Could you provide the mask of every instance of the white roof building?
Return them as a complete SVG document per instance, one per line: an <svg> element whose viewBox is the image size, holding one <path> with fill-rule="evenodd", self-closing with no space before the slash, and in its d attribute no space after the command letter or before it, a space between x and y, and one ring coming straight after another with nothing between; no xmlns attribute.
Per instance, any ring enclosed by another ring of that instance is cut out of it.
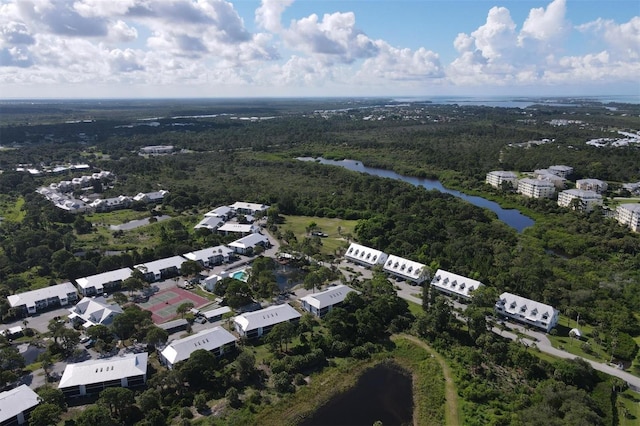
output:
<svg viewBox="0 0 640 426"><path fill-rule="evenodd" d="M160 355L163 363L170 369L178 362L188 359L193 352L200 349L212 352L219 356L228 351L234 346L237 339L235 336L222 327L216 327L203 330L196 334L172 342L162 350Z"/></svg>
<svg viewBox="0 0 640 426"><path fill-rule="evenodd" d="M41 402L41 398L32 390L27 385L23 384L13 389L4 392L0 392L0 425L16 425L27 424L29 413Z"/></svg>
<svg viewBox="0 0 640 426"><path fill-rule="evenodd" d="M145 193L139 193L133 197L133 200L136 201L148 203L155 202L159 202L163 200L165 195L169 192L165 190L161 190L153 192Z"/></svg>
<svg viewBox="0 0 640 426"><path fill-rule="evenodd" d="M263 204L252 203L242 202L236 202L229 207L233 209L237 212L243 214L248 214L255 215L256 213L266 211L270 206Z"/></svg>
<svg viewBox="0 0 640 426"><path fill-rule="evenodd" d="M388 273L397 277L420 285L427 278L426 274L427 270L424 264L393 255L389 255L384 265L383 270Z"/></svg>
<svg viewBox="0 0 640 426"><path fill-rule="evenodd" d="M229 247L233 249L236 253L245 254L249 252L259 245L263 247L270 247L271 243L268 238L268 237L259 233L253 233L233 242L228 244Z"/></svg>
<svg viewBox="0 0 640 426"><path fill-rule="evenodd" d="M231 311L230 307L226 306L225 306L211 310L206 311L201 314L206 318L206 319L210 321L214 321L221 318L224 314L228 313L232 312Z"/></svg>
<svg viewBox="0 0 640 426"><path fill-rule="evenodd" d="M130 277L132 273L132 269L128 268L122 268L115 270L106 272L77 279L75 280L79 288L81 294L85 296L96 294L101 294L107 290L111 290L118 287L123 281Z"/></svg>
<svg viewBox="0 0 640 426"><path fill-rule="evenodd" d="M216 216L206 216L194 226L194 229L198 229L202 228L207 229L214 231L216 230L226 222L223 218Z"/></svg>
<svg viewBox="0 0 640 426"><path fill-rule="evenodd" d="M130 387L142 385L146 382L148 355L145 351L141 353L129 354L105 359L91 360L79 363L67 365L58 386L66 396L70 397L98 393L108 387Z"/></svg>
<svg viewBox="0 0 640 426"><path fill-rule="evenodd" d="M511 171L491 171L486 174L486 178L485 182L493 187L501 189L503 182L510 182L514 188L517 186L517 177L515 173Z"/></svg>
<svg viewBox="0 0 640 426"><path fill-rule="evenodd" d="M223 232L226 234L231 233L235 233L246 234L255 233L259 231L259 227L253 224L249 224L231 223L228 222L218 228L218 232Z"/></svg>
<svg viewBox="0 0 640 426"><path fill-rule="evenodd" d="M355 243L351 243L345 254L347 260L369 267L372 267L376 265L385 263L388 255L381 251L374 249Z"/></svg>
<svg viewBox="0 0 640 426"><path fill-rule="evenodd" d="M227 218L233 216L234 212L234 209L228 206L220 206L204 214L205 217L214 217Z"/></svg>
<svg viewBox="0 0 640 426"><path fill-rule="evenodd" d="M431 282L431 285L440 291L453 296L458 296L464 299L470 299L472 296L472 292L483 285L481 282L459 275L440 269L438 269L435 274Z"/></svg>
<svg viewBox="0 0 640 426"><path fill-rule="evenodd" d="M147 279L159 280L166 276L175 276L179 271L181 266L187 260L183 257L179 256L174 256L166 258L160 259L142 264L136 265L133 267L139 270L144 274Z"/></svg>
<svg viewBox="0 0 640 426"><path fill-rule="evenodd" d="M602 180L596 179L580 179L576 181L576 188L578 189L592 191L599 193L605 192L608 188L608 184Z"/></svg>
<svg viewBox="0 0 640 426"><path fill-rule="evenodd" d="M498 314L504 315L517 321L540 328L548 332L558 323L559 312L551 306L543 303L534 301L511 293L506 292L501 294L498 301L496 302L495 309Z"/></svg>
<svg viewBox="0 0 640 426"><path fill-rule="evenodd" d="M577 189L568 189L570 190L561 191L558 195L558 199L557 203L560 207L564 207L568 208L573 207L572 204L573 200L579 200L579 205L575 207L581 211L588 212L592 211L595 206L603 204L602 196L596 192Z"/></svg>
<svg viewBox="0 0 640 426"><path fill-rule="evenodd" d="M517 192L527 197L532 198L548 198L552 196L555 192L555 187L553 183L545 180L525 178L518 181Z"/></svg>
<svg viewBox="0 0 640 426"><path fill-rule="evenodd" d="M632 231L636 232L640 232L640 204L622 204L617 206L615 214L616 220L621 224L629 227Z"/></svg>
<svg viewBox="0 0 640 426"><path fill-rule="evenodd" d="M102 296L94 298L84 297L74 307L69 309L70 314L68 319L82 322L84 328L88 328L95 325L107 325L111 324L114 318L123 312L122 308L116 304L108 304Z"/></svg>
<svg viewBox="0 0 640 426"><path fill-rule="evenodd" d="M187 259L201 263L206 267L208 267L221 264L229 261L229 257L235 251L224 245L211 247L187 253L183 255Z"/></svg>
<svg viewBox="0 0 640 426"><path fill-rule="evenodd" d="M30 315L49 306L56 305L65 306L77 300L77 292L75 286L69 282L26 292L8 296L7 298L11 307L24 307Z"/></svg>
<svg viewBox="0 0 640 426"><path fill-rule="evenodd" d="M297 321L301 317L300 313L287 303L280 305L276 305L260 310L239 315L234 318L235 329L241 336L245 336L249 338L255 337L259 337L267 333L275 325L283 322L292 321Z"/></svg>
<svg viewBox="0 0 640 426"><path fill-rule="evenodd" d="M560 177L565 178L573 173L573 168L569 166L563 165L553 165L548 168L548 170Z"/></svg>
<svg viewBox="0 0 640 426"><path fill-rule="evenodd" d="M355 291L355 290L345 285L340 284L340 285L330 287L323 291L305 296L300 299L303 309L319 317L323 316L330 311L333 307L342 303L348 294Z"/></svg>

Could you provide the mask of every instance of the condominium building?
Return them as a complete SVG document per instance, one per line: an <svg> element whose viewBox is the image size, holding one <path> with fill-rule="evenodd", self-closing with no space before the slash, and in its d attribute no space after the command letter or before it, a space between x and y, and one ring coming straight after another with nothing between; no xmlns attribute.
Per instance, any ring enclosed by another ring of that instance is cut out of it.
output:
<svg viewBox="0 0 640 426"><path fill-rule="evenodd" d="M511 184L513 188L517 188L517 177L515 173L511 171L491 171L486 174L486 178L485 182L493 187L500 189L503 187L503 183L507 182Z"/></svg>
<svg viewBox="0 0 640 426"><path fill-rule="evenodd" d="M618 222L624 225L629 227L632 231L636 232L640 232L640 204L621 204L616 208L615 217Z"/></svg>
<svg viewBox="0 0 640 426"><path fill-rule="evenodd" d="M361 245L356 243L352 243L347 250L345 257L347 260L367 267L372 267L378 264L384 264L388 256L387 254L381 251Z"/></svg>
<svg viewBox="0 0 640 426"><path fill-rule="evenodd" d="M438 290L448 295L459 297L466 300L470 300L472 296L472 292L482 286L484 285L476 280L449 272L441 269L438 269L434 275L431 285Z"/></svg>
<svg viewBox="0 0 640 426"><path fill-rule="evenodd" d="M555 192L555 187L553 183L545 180L533 179L529 178L525 178L518 181L518 185L517 192L524 196L531 198L548 198L552 197Z"/></svg>
<svg viewBox="0 0 640 426"><path fill-rule="evenodd" d="M554 174L560 177L565 178L566 178L573 173L573 168L569 166L563 165L553 165L548 168L549 171Z"/></svg>
<svg viewBox="0 0 640 426"><path fill-rule="evenodd" d="M522 323L537 327L548 332L557 324L559 316L559 312L551 306L546 304L528 299L511 293L506 292L501 294L495 305L495 311L499 314L515 320Z"/></svg>
<svg viewBox="0 0 640 426"><path fill-rule="evenodd" d="M601 180L595 179L581 179L576 181L576 188L578 189L592 191L598 193L602 193L606 191L608 187L607 183Z"/></svg>
<svg viewBox="0 0 640 426"><path fill-rule="evenodd" d="M596 192L577 189L571 189L560 192L558 195L558 204L560 207L571 208L586 212L592 211L595 206L603 204L602 196Z"/></svg>

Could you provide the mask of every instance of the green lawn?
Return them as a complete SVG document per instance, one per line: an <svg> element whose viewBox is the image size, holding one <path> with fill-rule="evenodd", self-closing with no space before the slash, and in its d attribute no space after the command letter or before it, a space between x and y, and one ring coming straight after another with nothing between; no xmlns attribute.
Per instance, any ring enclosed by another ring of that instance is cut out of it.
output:
<svg viewBox="0 0 640 426"><path fill-rule="evenodd" d="M20 197L14 200L13 198L6 195L0 195L0 215L4 220L14 222L21 222L26 215L26 211L22 210L22 208L25 202L24 198Z"/></svg>
<svg viewBox="0 0 640 426"><path fill-rule="evenodd" d="M622 426L632 426L637 425L640 420L640 399L637 393L630 390L628 390L623 393L618 395L617 401L619 425Z"/></svg>
<svg viewBox="0 0 640 426"><path fill-rule="evenodd" d="M280 231L283 233L290 229L299 241L309 236L307 229L312 222L317 225L316 230L329 235L321 239L322 243L322 252L325 254L333 254L337 249L348 245L347 237L354 234L354 228L358 221L352 220L346 220L335 218L328 218L301 216L283 216L285 219L283 224L279 225Z"/></svg>

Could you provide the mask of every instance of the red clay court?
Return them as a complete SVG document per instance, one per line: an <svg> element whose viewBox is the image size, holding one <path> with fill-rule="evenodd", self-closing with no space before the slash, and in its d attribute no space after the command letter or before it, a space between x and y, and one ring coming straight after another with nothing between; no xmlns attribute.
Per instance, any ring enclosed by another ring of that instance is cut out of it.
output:
<svg viewBox="0 0 640 426"><path fill-rule="evenodd" d="M142 308L152 312L152 321L156 324L162 323L174 318L176 314L177 307L183 303L191 301L197 309L211 302L186 290L175 287L170 289L160 291L151 296L147 302L137 304Z"/></svg>

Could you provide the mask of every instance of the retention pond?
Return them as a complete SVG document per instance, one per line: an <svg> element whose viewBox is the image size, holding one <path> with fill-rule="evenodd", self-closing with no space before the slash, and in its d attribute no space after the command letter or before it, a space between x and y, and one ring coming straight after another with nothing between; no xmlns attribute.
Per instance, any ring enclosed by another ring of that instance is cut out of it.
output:
<svg viewBox="0 0 640 426"><path fill-rule="evenodd" d="M346 392L336 396L300 424L306 426L335 426L342 425L357 426L361 425L371 426L377 421L381 421L383 425L411 425L413 413L412 379L409 373L394 364L380 364L365 372L359 379L356 385Z"/></svg>

